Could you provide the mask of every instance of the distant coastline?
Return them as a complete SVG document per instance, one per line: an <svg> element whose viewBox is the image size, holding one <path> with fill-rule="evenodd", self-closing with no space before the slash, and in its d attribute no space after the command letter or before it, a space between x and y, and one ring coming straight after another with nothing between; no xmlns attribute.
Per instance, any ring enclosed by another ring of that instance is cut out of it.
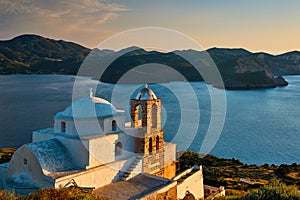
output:
<svg viewBox="0 0 300 200"><path fill-rule="evenodd" d="M188 57L195 62L205 70L209 67L206 61L201 58L204 52L192 50L181 50L164 53L156 51L147 51L138 47L130 47L117 52L109 50L90 49L74 43L61 40L55 40L35 35L21 35L10 40L4 41L0 41L1 54L0 55L0 74L49 74L76 75L79 68L86 57L91 52L93 52L92 60L98 62L97 66L101 66L102 60L109 56L118 57L108 68L101 78L101 82L112 83L116 83L123 74L137 66L149 63L157 63L169 66L180 73L189 81L203 81L201 75L194 69L193 65L180 56ZM274 56L265 52L253 53L243 49L212 48L205 51L205 55L210 56L218 68L224 82L224 86L214 83L208 83L220 88L235 90L245 90L263 88L270 88L280 86L286 86L288 83L280 76L289 75L300 75L300 51L294 51ZM167 76L165 81L179 81L178 77L171 77ZM118 58L121 51L126 53ZM87 74L91 78L94 74Z"/></svg>

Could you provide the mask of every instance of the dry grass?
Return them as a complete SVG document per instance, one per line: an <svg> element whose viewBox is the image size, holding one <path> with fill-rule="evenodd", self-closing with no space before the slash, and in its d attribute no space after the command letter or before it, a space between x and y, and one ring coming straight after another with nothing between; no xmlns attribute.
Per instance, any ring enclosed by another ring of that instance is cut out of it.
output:
<svg viewBox="0 0 300 200"><path fill-rule="evenodd" d="M12 148L2 148L4 149L0 149L0 164L4 163L9 162L11 158L16 150Z"/></svg>
<svg viewBox="0 0 300 200"><path fill-rule="evenodd" d="M287 185L297 185L300 189L300 178L299 174L300 170L300 166L295 163L291 165L282 165L278 166L272 165L271 166L266 164L261 166L244 164L239 161L235 159L228 159L218 158L211 155L207 155L206 157L200 158L197 153L189 152L185 152L180 159L180 165L183 169L195 165L203 165L204 183L207 185L216 186L214 187L224 186L226 189L226 193L235 197L242 196L247 192L257 190L263 186L273 184L271 183L278 182L284 183Z"/></svg>
<svg viewBox="0 0 300 200"><path fill-rule="evenodd" d="M299 172L291 172L286 175L286 176L290 177L294 179L299 179Z"/></svg>

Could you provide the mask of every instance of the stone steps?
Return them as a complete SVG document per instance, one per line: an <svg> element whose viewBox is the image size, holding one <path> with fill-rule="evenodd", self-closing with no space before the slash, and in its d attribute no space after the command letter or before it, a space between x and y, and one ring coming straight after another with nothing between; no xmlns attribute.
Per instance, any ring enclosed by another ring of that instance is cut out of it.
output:
<svg viewBox="0 0 300 200"><path fill-rule="evenodd" d="M123 181L127 180L127 179L131 174L134 170L142 158L141 156L137 156L137 157L133 164L129 167L128 171L126 171L123 175L121 179Z"/></svg>

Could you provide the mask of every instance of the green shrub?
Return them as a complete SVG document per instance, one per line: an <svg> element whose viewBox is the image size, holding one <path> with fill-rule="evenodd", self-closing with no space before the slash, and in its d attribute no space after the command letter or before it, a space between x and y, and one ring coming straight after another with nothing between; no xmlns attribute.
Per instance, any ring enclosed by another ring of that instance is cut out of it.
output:
<svg viewBox="0 0 300 200"><path fill-rule="evenodd" d="M276 184L271 184L260 188L256 191L251 192L245 195L244 197L238 199L245 200L300 200L300 194L297 187L295 186L288 186L282 183L274 183Z"/></svg>

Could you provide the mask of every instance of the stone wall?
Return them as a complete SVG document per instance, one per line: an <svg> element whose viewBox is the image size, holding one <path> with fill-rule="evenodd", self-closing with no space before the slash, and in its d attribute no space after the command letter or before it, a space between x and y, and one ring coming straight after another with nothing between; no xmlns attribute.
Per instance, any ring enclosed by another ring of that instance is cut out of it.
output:
<svg viewBox="0 0 300 200"><path fill-rule="evenodd" d="M146 127L151 131L150 129L153 127L160 129L161 127L161 104L162 102L160 98L152 100L138 100L132 99L131 102L131 116L132 124L131 122L132 127L136 128L139 127L138 119L139 113L139 106L141 106L141 118L142 122L141 127Z"/></svg>
<svg viewBox="0 0 300 200"><path fill-rule="evenodd" d="M155 153L155 152L164 148L164 133L162 129L158 130L153 128L151 133L147 133L145 129L143 128L138 128L138 132L136 137L135 140L135 152L138 153L147 155L148 154ZM151 144L150 139L151 137L152 142L152 146Z"/></svg>
<svg viewBox="0 0 300 200"><path fill-rule="evenodd" d="M143 169L144 173L146 173L158 175L163 175L164 163L164 154L163 150L159 150L161 151L157 151L151 154L145 155L144 158L144 163Z"/></svg>

